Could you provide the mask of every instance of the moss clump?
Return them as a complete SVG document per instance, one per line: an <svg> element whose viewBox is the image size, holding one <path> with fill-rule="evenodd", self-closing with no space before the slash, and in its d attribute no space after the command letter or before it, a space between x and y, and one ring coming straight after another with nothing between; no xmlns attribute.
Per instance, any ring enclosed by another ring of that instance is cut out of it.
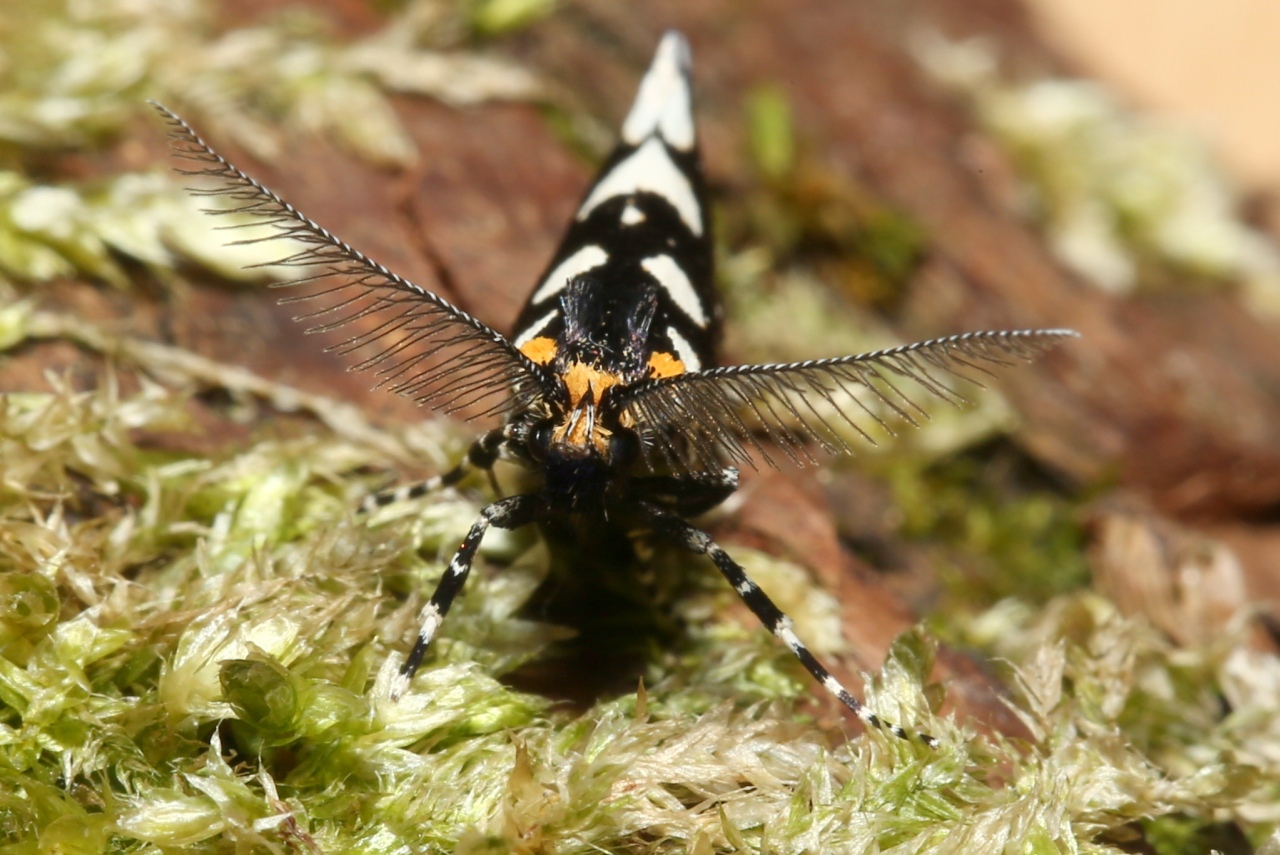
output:
<svg viewBox="0 0 1280 855"><path fill-rule="evenodd" d="M78 851L231 851L246 847L363 851L561 852L868 851L1121 851L1110 844L1142 826L1161 847L1229 823L1259 842L1269 832L1265 806L1275 801L1275 724L1275 661L1252 654L1233 636L1206 650L1179 649L1088 593L1059 596L1043 611L1007 603L954 621L959 640L1011 664L1017 711L1032 737L1024 744L978 735L966 723L937 718L923 701L932 647L917 633L902 637L867 699L880 713L941 738L936 751L879 734L833 740L798 714L812 688L786 651L760 630L745 631L719 617L732 598L706 567L683 565L692 579L673 606L686 627L647 657L645 691L604 699L579 714L506 687L495 678L546 652L564 630L515 615L544 576L546 561L528 538L494 538L410 695L393 705L386 693L424 597L477 509L478 496L445 492L407 508L388 508L367 525L350 513L394 435L372 444L321 430L301 437L261 439L210 461L137 444L150 430L189 431L188 392L219 377L198 372L174 388L147 381L6 396L0 424L6 468L0 500L0 765L4 852L34 852L75 841ZM828 640L829 602L776 560L738 549L757 575L786 595L805 635ZM245 374L228 369L230 392L243 396ZM111 353L144 356L149 352L114 340Z"/></svg>
<svg viewBox="0 0 1280 855"><path fill-rule="evenodd" d="M79 148L118 134L143 112L148 97L182 107L187 114L266 159L280 153L281 139L271 128L282 121L334 136L366 159L390 166L406 166L416 159L414 148L385 96L387 90L437 98L450 103L473 103L494 99L528 100L539 96L540 88L531 74L505 60L467 49L470 34L490 35L520 27L546 13L549 3L520 0L455 3L420 0L402 4L381 29L356 38L342 38L325 18L295 7L251 27L223 28L218 4L203 0L174 4L139 4L123 0L102 0L87 4L58 0L9 0L0 34L0 50L7 59L0 71L0 143L28 150Z"/></svg>
<svg viewBox="0 0 1280 855"><path fill-rule="evenodd" d="M470 5L469 24L478 35L488 37L510 33L523 28L546 17L554 10L555 4L554 0L474 0Z"/></svg>
<svg viewBox="0 0 1280 855"><path fill-rule="evenodd" d="M80 275L127 287L131 277L121 258L143 264L163 282L174 278L178 259L192 260L229 278L247 278L246 266L265 261L256 247L225 247L225 236L195 222L203 205L184 191L166 167L86 181L49 172L55 155L78 151L95 158L103 146L154 117L145 100L154 99L178 108L204 131L231 140L267 161L281 156L286 142L278 130L281 124L325 134L369 161L391 167L410 167L418 154L387 99L388 90L464 105L496 99L528 101L543 99L542 86L526 69L479 51L471 38L511 31L547 13L550 4L531 0L452 3L423 0L402 4L383 28L356 39L342 38L319 16L293 9L250 28L224 29L218 25L219 9L211 0L166 4L110 0L82 3L65 0L8 0L0 27L0 275L30 283Z"/></svg>

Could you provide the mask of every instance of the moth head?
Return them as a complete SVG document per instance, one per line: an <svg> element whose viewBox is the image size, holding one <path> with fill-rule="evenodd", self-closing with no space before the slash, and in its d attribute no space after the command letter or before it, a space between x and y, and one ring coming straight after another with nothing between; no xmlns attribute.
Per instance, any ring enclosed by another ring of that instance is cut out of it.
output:
<svg viewBox="0 0 1280 855"><path fill-rule="evenodd" d="M657 305L656 288L642 284L634 300L620 301L630 307L625 313L618 313L616 300L606 300L605 284L590 276L575 276L567 283L561 298L562 329L558 334L536 337L521 345L522 353L543 368L554 392L543 401L543 416L528 433L528 448L533 459L587 460L614 470L627 467L638 457L640 443L633 431L634 419L617 403L627 386L651 376L649 345L650 330Z"/></svg>
<svg viewBox="0 0 1280 855"><path fill-rule="evenodd" d="M640 440L634 431L618 424L593 405L584 402L582 406L566 412L553 410L532 424L525 437L524 444L529 456L536 461L544 480L544 495L572 510L598 510L609 488L618 483L617 474L630 468L640 456Z"/></svg>
<svg viewBox="0 0 1280 855"><path fill-rule="evenodd" d="M558 456L568 458L591 458L611 467L625 467L635 460L639 449L630 416L612 404L625 386L623 378L603 365L572 359L556 366L560 394L545 408L545 414L529 432L529 449L534 459L545 460Z"/></svg>

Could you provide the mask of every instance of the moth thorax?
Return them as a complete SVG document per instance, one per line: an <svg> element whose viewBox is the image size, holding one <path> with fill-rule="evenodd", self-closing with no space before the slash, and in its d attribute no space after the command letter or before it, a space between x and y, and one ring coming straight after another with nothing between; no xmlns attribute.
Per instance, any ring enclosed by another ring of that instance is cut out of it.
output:
<svg viewBox="0 0 1280 855"><path fill-rule="evenodd" d="M562 509L582 513L590 513L602 509L606 492L617 474L609 453L610 444L581 446L553 441L544 458L542 469L544 480L543 494L546 500Z"/></svg>

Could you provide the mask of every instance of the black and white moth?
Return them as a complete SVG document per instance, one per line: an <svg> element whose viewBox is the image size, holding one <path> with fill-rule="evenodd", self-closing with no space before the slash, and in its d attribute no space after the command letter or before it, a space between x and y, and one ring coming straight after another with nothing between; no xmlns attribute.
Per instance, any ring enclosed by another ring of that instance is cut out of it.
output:
<svg viewBox="0 0 1280 855"><path fill-rule="evenodd" d="M990 368L1033 357L1074 331L1062 329L972 332L869 353L785 364L716 366L720 311L714 290L707 190L702 176L692 109L689 48L679 32L664 36L621 130L621 138L586 194L561 244L522 310L511 338L375 262L317 224L210 148L179 116L157 104L172 128L176 153L196 164L182 172L212 179L202 194L229 197L232 209L295 244L280 264L304 269L283 301L307 307L298 319L320 333L346 329L348 337L331 347L377 378L377 385L441 412L501 416L501 426L480 436L456 468L429 481L369 497L368 508L457 483L473 468L489 470L500 457L521 463L536 476L533 489L488 504L461 543L421 616L421 631L391 692L403 695L467 576L486 530L531 524L627 533L642 531L709 558L760 621L794 653L810 674L868 725L910 737L866 708L818 661L794 632L791 621L711 537L686 520L721 503L737 488L739 467L772 462L771 451L800 464L816 462L816 453L851 452L847 439L891 418L914 424L926 417L912 396L922 394L961 404L953 380L976 383Z"/></svg>

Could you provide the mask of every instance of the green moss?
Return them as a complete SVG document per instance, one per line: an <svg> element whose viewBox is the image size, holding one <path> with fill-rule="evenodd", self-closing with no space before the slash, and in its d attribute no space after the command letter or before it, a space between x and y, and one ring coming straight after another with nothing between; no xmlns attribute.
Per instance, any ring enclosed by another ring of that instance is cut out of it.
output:
<svg viewBox="0 0 1280 855"><path fill-rule="evenodd" d="M1248 844L1234 827L1206 821L1202 818L1174 815L1147 821L1142 824L1143 835L1157 855L1195 855L1211 851L1226 851L1237 850Z"/></svg>
<svg viewBox="0 0 1280 855"><path fill-rule="evenodd" d="M556 5L555 0L472 0L470 16L471 25L479 36L489 37L506 34L520 30L550 15Z"/></svg>
<svg viewBox="0 0 1280 855"><path fill-rule="evenodd" d="M782 181L788 179L795 169L796 153L795 132L789 103L783 91L776 86L762 86L750 91L746 99L747 136L753 162L763 177L770 181Z"/></svg>
<svg viewBox="0 0 1280 855"><path fill-rule="evenodd" d="M907 538L939 546L938 572L949 599L939 611L951 615L957 609L971 610L1010 596L1038 603L1087 585L1090 573L1084 556L1085 534L1077 499L1070 498L1036 476L1016 450L997 441L963 455L941 458L897 453L875 463L874 468L889 484L902 520L901 531Z"/></svg>
<svg viewBox="0 0 1280 855"><path fill-rule="evenodd" d="M546 557L529 537L493 541L408 697L391 704L386 690L416 623L415 613L477 509L478 495L447 493L379 513L368 527L349 512L382 451L322 430L298 440L262 440L211 461L150 457L131 439L139 428L185 429L186 397L154 384L127 396L105 382L98 392L53 391L21 398L3 410L6 480L0 503L0 767L6 853L73 840L87 852L148 847L206 852L316 846L325 851L888 851L1120 851L1104 841L1141 828L1162 851L1192 851L1228 823L1265 838L1257 807L1276 799L1274 708L1275 663L1230 638L1208 649L1179 649L1089 594L1060 594L1043 610L1006 605L956 614L952 633L982 655L1009 663L1017 710L1032 736L1025 745L982 736L930 709L944 693L921 684L932 663L932 643L919 631L902 636L867 696L879 713L940 737L936 751L878 734L831 740L800 712L815 689L786 651L758 628L743 629L723 616L733 598L707 566L681 560L667 568L685 578L671 606L683 627L646 655L645 689L573 713L494 679L547 652L564 630L516 615L546 573ZM829 656L841 647L836 606L796 568L736 546L733 551L796 618L798 631ZM137 353L116 341L112 353Z"/></svg>
<svg viewBox="0 0 1280 855"><path fill-rule="evenodd" d="M9 59L0 70L0 142L22 149L54 149L92 145L121 132L146 109L147 96L180 107L207 130L215 128L264 158L280 154L281 140L271 127L282 120L330 134L373 162L399 166L411 164L417 154L384 95L387 89L459 103L473 103L494 98L529 100L540 90L532 75L504 60L456 48L457 32L474 25L488 35L518 27L546 13L549 4L520 0L444 3L421 0L404 4L379 31L354 39L342 39L325 19L299 6L284 11L249 29L219 30L217 5L204 1L143 7L123 0L78 4L61 0L10 0L5 27L0 27L0 48ZM201 94L189 104L183 100L193 91Z"/></svg>
<svg viewBox="0 0 1280 855"><path fill-rule="evenodd" d="M130 277L120 258L141 262L163 283L173 278L179 257L194 261L231 279L262 278L267 272L246 273L247 266L267 260L250 247L228 248L205 221L195 227L202 203L189 197L163 163L146 173L126 174L82 184L48 175L52 154L79 150L92 155L148 121L159 127L145 100L154 99L178 109L205 133L231 140L267 161L282 156L286 141L277 128L282 125L325 134L371 162L405 168L417 161L415 146L388 101L389 90L465 105L495 99L529 101L542 99L542 87L530 73L508 61L458 46L457 33L472 28L488 36L520 27L548 11L551 4L530 1L433 3L427 0L405 4L380 30L357 39L341 39L323 18L297 8L283 12L252 28L222 31L217 28L218 7L209 0L175 4L141 5L123 0L77 3L66 0L9 0L0 37L0 275L35 283L80 274L127 288ZM31 178L30 163L47 173Z"/></svg>

